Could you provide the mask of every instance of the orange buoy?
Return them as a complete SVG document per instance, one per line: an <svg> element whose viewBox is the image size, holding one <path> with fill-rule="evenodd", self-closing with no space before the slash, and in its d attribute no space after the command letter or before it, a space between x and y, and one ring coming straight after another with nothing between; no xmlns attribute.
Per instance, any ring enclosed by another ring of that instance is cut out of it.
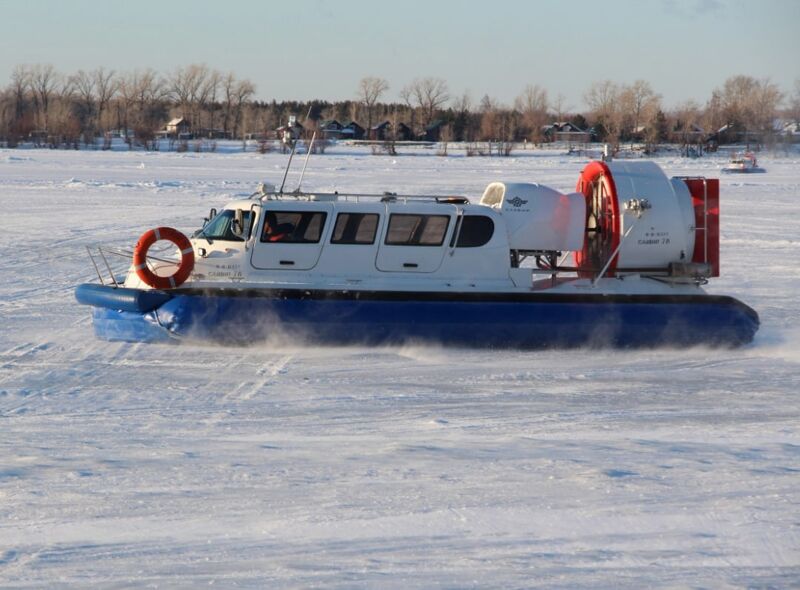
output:
<svg viewBox="0 0 800 590"><path fill-rule="evenodd" d="M159 227L147 231L139 239L134 249L133 264L137 275L144 283L156 289L166 289L175 288L182 284L189 276L194 266L194 251L190 241L184 234L177 230L169 227ZM166 240L172 242L180 250L181 258L178 268L171 276L159 276L147 266L147 254L150 247L159 240Z"/></svg>

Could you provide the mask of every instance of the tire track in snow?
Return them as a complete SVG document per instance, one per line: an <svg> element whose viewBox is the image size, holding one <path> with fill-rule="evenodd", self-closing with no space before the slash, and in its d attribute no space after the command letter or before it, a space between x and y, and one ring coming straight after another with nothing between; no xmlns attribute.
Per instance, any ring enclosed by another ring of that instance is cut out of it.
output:
<svg viewBox="0 0 800 590"><path fill-rule="evenodd" d="M75 389L80 390L106 377L102 371L97 370L101 365L89 362L93 354L103 346L102 342L92 339L82 348L72 348L65 344L81 340L70 336L77 327L88 325L89 317L82 317L69 323L60 330L48 332L47 338L37 342L26 342L18 344L0 354L0 370L8 373L0 378L0 385L10 384L15 381L21 384L18 395L9 401L14 405L3 407L0 403L0 416L10 416L28 412L42 404L50 393L63 391L67 383L76 383ZM82 370L75 369L82 366Z"/></svg>
<svg viewBox="0 0 800 590"><path fill-rule="evenodd" d="M288 372L288 366L293 359L294 355L290 354L282 357L271 362L266 363L255 373L259 376L265 376L261 379L257 380L249 385L239 398L245 401L252 399L257 394L280 374L284 374Z"/></svg>
<svg viewBox="0 0 800 590"><path fill-rule="evenodd" d="M209 409L218 408L216 412L209 415L205 423L208 428L213 429L230 418L233 409L242 403L250 401L266 387L272 384L276 377L286 373L289 365L294 358L294 354L289 354L267 360L255 371L252 379L241 379L252 370L249 361L253 358L248 354L235 355L238 360L233 363L226 363L225 370L217 372L215 379L208 384L207 393L212 396L214 391L227 391L222 396L214 400L210 400L208 404ZM233 381L234 377L239 379L238 384L231 389L229 385Z"/></svg>
<svg viewBox="0 0 800 590"><path fill-rule="evenodd" d="M38 363L30 365L30 369L21 374L14 374L10 377L24 378L28 375L35 374L39 380L51 384L43 387L33 385L30 392L26 387L21 392L22 402L0 410L0 416L7 417L31 412L48 400L48 396L52 393L70 395L90 388L97 383L103 381L106 377L105 373L96 369L103 365L86 362L82 364L83 369L78 371L73 370L75 363L71 361L63 361L50 366L55 367L42 371L44 364ZM72 387L65 387L65 382L70 382L76 384ZM57 414L64 414L60 410ZM17 402L21 401L17 398Z"/></svg>
<svg viewBox="0 0 800 590"><path fill-rule="evenodd" d="M252 399L278 375L287 373L287 367L294 357L293 353L275 359L266 361L255 372L254 379L241 381L233 390L223 396L221 401L224 403L240 401L246 401ZM236 366L243 366L243 362Z"/></svg>
<svg viewBox="0 0 800 590"><path fill-rule="evenodd" d="M40 343L26 342L14 346L0 353L0 364L0 369L9 369L21 361L32 356L38 352L45 350L49 347L50 343ZM0 383L4 382L3 378Z"/></svg>

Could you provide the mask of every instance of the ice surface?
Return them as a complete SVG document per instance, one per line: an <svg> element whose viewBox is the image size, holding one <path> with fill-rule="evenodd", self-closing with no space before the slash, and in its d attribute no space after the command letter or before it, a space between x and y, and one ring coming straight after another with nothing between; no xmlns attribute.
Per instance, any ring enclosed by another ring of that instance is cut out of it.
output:
<svg viewBox="0 0 800 590"><path fill-rule="evenodd" d="M279 182L286 157L278 154L187 154L0 150L0 586L27 588L97 587L356 588L797 587L800 576L800 231L800 157L759 157L768 173L749 178L722 176L722 275L709 290L734 295L759 311L763 325L752 346L735 350L485 352L412 346L397 348L301 348L286 341L253 349L104 343L93 339L88 309L75 303L72 289L95 275L83 246L97 242L130 247L144 230L163 224L191 232L211 207L254 191L259 181ZM461 194L478 198L488 181L536 181L570 192L586 159L543 151L520 152L510 158L443 158L427 155L372 156L354 149L333 149L310 160L304 188ZM717 175L726 158L693 160L659 158L668 175Z"/></svg>

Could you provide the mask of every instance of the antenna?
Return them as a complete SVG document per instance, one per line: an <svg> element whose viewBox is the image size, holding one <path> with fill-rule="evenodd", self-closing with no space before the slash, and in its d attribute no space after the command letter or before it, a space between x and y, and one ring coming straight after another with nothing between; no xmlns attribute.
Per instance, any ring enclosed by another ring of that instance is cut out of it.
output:
<svg viewBox="0 0 800 590"><path fill-rule="evenodd" d="M283 194L283 191L292 160L295 153L297 144L297 140L292 140L292 146L290 156L286 167L281 185L279 190L279 194ZM287 130L284 135L284 141L291 137L290 132Z"/></svg>
<svg viewBox="0 0 800 590"><path fill-rule="evenodd" d="M301 173L297 188L295 190L296 194L300 192L301 186L306 169L313 147L315 140L316 135L316 131L313 132L312 138L308 147L306 156L303 167Z"/></svg>
<svg viewBox="0 0 800 590"><path fill-rule="evenodd" d="M290 116L287 125L287 129L284 131L283 138L284 143L291 139L292 145L291 152L287 164L279 191L279 194L283 194L283 192L288 174L297 145L297 138L293 138L293 131L288 128L296 123L296 116ZM302 173L300 179L301 184L303 176L307 164L316 133L314 132L308 151ZM310 116L313 105L311 105L306 116L306 121ZM300 188L300 183L298 187L295 192L298 192Z"/></svg>

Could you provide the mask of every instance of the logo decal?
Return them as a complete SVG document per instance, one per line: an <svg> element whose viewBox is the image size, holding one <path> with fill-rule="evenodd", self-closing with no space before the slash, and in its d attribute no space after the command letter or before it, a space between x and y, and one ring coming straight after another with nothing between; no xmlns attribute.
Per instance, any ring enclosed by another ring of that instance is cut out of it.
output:
<svg viewBox="0 0 800 590"><path fill-rule="evenodd" d="M514 197L514 198L507 201L514 207L518 208L525 204L529 203L528 202L527 200L524 200L519 197Z"/></svg>

